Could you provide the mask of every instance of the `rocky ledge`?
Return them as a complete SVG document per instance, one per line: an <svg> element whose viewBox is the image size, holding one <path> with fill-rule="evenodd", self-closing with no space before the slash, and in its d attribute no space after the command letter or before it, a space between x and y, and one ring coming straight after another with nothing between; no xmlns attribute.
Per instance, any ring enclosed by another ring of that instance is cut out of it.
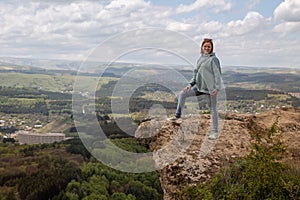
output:
<svg viewBox="0 0 300 200"><path fill-rule="evenodd" d="M170 122L165 119L154 119L141 123L135 134L141 144L149 148L153 153L153 157L157 170L159 173L161 185L164 193L164 199L168 200L172 199L172 194L181 190L187 186L190 185L208 181L216 173L223 167L234 160L234 158L246 156L250 151L252 138L250 133L261 132L271 127L276 121L283 141L287 146L288 159L296 161L300 159L300 110L293 108L281 108L258 114L237 114L227 113L226 118L221 124L220 137L216 140L208 140L207 136L209 132L210 122L210 115L207 114L187 117L183 119L182 123L178 124Z"/></svg>

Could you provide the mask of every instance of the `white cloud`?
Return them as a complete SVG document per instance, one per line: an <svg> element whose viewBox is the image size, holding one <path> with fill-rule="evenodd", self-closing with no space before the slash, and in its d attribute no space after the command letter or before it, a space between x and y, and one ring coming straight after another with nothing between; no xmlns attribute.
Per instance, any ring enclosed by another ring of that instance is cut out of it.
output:
<svg viewBox="0 0 300 200"><path fill-rule="evenodd" d="M249 12L245 17L243 20L230 21L228 24L228 30L231 34L236 35L242 35L253 32L254 31L258 31L266 22L263 16L260 14L256 12Z"/></svg>
<svg viewBox="0 0 300 200"><path fill-rule="evenodd" d="M177 31L181 31L183 32L195 30L195 26L191 24L185 23L174 21L169 23L168 24L166 27L168 30Z"/></svg>
<svg viewBox="0 0 300 200"><path fill-rule="evenodd" d="M170 8L157 7L153 9L150 3L139 0L133 0L129 1L121 0L114 0L102 5L96 1L73 1L69 4L59 2L59 3L40 2L36 1L30 3L24 2L17 4L8 4L2 3L0 7L0 42L2 46L10 47L12 49L1 50L0 54L4 55L17 49L22 49L26 58L29 51L37 56L42 56L47 57L50 53L53 54L56 52L69 51L70 55L74 55L76 51L81 53L86 52L102 41L115 34L128 30L151 26L160 26L164 27L170 22L167 18L171 12Z"/></svg>
<svg viewBox="0 0 300 200"><path fill-rule="evenodd" d="M199 26L198 31L200 33L206 34L210 33L211 34L215 34L220 32L223 31L224 27L225 26L221 23L217 21L208 21L210 22L206 22L200 25L202 26Z"/></svg>
<svg viewBox="0 0 300 200"><path fill-rule="evenodd" d="M213 0L196 0L195 2L189 5L185 5L183 4L179 5L176 9L176 13L178 14L182 13L186 13L202 9L202 8L209 9L211 8L216 12L226 11L231 9L232 5L230 1L222 0L217 0L211 1Z"/></svg>
<svg viewBox="0 0 300 200"><path fill-rule="evenodd" d="M288 34L295 33L299 31L300 31L300 23L296 22L285 22L281 23L275 26L273 30L278 33L284 36Z"/></svg>
<svg viewBox="0 0 300 200"><path fill-rule="evenodd" d="M274 15L275 19L280 20L292 22L300 22L300 1L298 0L286 0L280 4L274 11Z"/></svg>
<svg viewBox="0 0 300 200"><path fill-rule="evenodd" d="M133 10L149 6L150 4L150 2L145 2L142 0L129 0L131 1L125 0L112 0L109 5L106 6L107 9L119 9L123 11Z"/></svg>
<svg viewBox="0 0 300 200"><path fill-rule="evenodd" d="M260 0L250 0L247 5L247 7L249 10L253 8L260 3Z"/></svg>
<svg viewBox="0 0 300 200"><path fill-rule="evenodd" d="M278 21L279 23L274 27L274 31L282 35L285 35L298 32L300 31L300 1L298 0L286 0L280 4L274 11L274 19Z"/></svg>

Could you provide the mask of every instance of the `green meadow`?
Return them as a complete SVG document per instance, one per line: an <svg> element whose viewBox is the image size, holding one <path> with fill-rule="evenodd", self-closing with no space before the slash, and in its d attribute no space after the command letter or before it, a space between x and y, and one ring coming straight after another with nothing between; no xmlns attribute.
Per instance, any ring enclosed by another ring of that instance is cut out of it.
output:
<svg viewBox="0 0 300 200"><path fill-rule="evenodd" d="M117 78L109 77L103 77L99 78L94 76L77 76L66 73L44 74L31 74L16 72L2 72L0 75L0 86L13 87L35 88L40 90L56 92L72 92L75 81L79 83L75 85L77 85L80 91L87 91L92 92L96 85L99 89L103 84L107 84L110 81L114 80Z"/></svg>

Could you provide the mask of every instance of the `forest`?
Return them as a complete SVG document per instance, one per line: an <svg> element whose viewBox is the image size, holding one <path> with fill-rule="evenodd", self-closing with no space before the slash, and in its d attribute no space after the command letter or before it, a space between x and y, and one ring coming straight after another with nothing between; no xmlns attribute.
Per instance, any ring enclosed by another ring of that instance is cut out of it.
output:
<svg viewBox="0 0 300 200"><path fill-rule="evenodd" d="M121 172L108 167L93 158L82 144L78 138L60 143L33 145L23 145L0 144L0 151L1 155L0 162L0 199L14 200L15 199L25 199L32 200L39 199L43 200L54 199L66 199L121 200L133 200L137 199L146 200L151 199L158 200L162 200L162 192L156 171L155 172L139 174ZM125 150L139 152L144 152L148 150L140 146L131 138L125 139L114 139L116 143L119 143Z"/></svg>

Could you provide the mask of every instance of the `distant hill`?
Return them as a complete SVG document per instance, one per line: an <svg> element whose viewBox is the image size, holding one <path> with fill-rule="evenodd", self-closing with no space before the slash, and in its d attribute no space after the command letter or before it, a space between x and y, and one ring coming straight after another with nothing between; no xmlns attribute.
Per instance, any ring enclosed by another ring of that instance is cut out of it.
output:
<svg viewBox="0 0 300 200"><path fill-rule="evenodd" d="M157 65L134 63L112 63L108 66L105 65L108 63L93 62L95 63L89 62L85 63L83 68L81 61L54 60L42 59L18 58L0 57L0 73L13 72L25 74L30 74L55 76L63 74L68 74L74 77L78 75L78 70L80 70L79 75L83 76L106 77L120 78L121 77L128 72L141 68L143 72L151 74L154 67L158 67ZM276 68L258 67L236 66L222 66L224 83L227 88L241 88L249 90L274 90L286 93L300 93L300 70L293 68ZM193 66L169 66L158 66L163 68L164 67L172 69L182 74L187 80L191 79L193 71ZM21 85L24 83L25 87L30 84L24 82L25 78L21 78L19 80L23 83L19 85L18 80L5 81L4 85L7 86ZM162 79L169 74L160 73ZM28 77L27 81L32 81L32 79ZM47 88L47 86L40 86L38 87ZM61 79L57 80L61 82Z"/></svg>
<svg viewBox="0 0 300 200"><path fill-rule="evenodd" d="M4 57L0 57L0 66L15 66L24 67L22 66L36 67L46 69L52 69L77 70L79 67L81 63L81 61L76 61L58 60L40 59L22 58Z"/></svg>
<svg viewBox="0 0 300 200"><path fill-rule="evenodd" d="M243 72L227 71L223 73L223 78L227 87L235 87L235 86L244 88L253 89L257 88L258 89L270 89L279 90L285 92L300 92L300 74L298 73L289 73L289 70L285 70L287 71L282 71L282 73L258 72L251 73L247 72Z"/></svg>

